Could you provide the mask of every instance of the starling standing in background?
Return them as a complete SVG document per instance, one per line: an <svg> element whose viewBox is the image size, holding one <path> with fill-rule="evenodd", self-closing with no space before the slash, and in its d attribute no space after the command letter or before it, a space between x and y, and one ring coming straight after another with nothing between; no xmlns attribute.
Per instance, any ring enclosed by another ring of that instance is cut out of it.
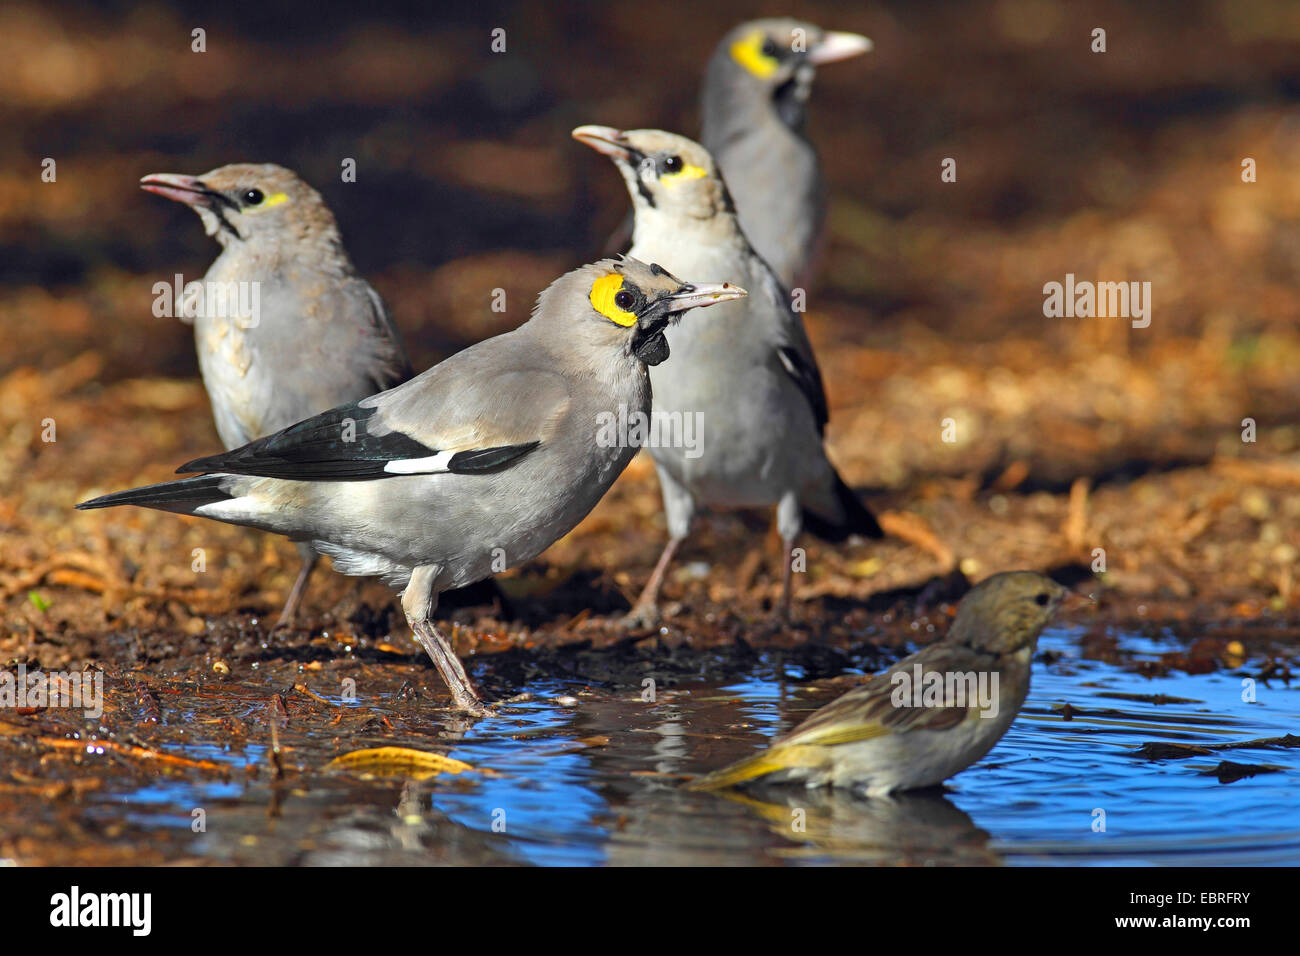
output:
<svg viewBox="0 0 1300 956"><path fill-rule="evenodd" d="M1028 694L1031 662L1040 635L1069 591L1034 571L994 574L965 596L948 635L825 706L758 755L692 781L690 789L713 790L755 781L850 788L872 796L936 785L981 759L1000 740L1016 717ZM929 686L961 687L960 702L944 697L933 701L928 695ZM991 700L966 691L981 686L992 689Z"/></svg>
<svg viewBox="0 0 1300 956"><path fill-rule="evenodd" d="M764 19L745 23L730 31L720 42L708 64L701 100L702 118L700 141L716 160L735 201L741 227L758 253L769 263L785 287L802 286L808 281L823 222L825 201L818 153L803 133L811 86L818 66L871 51L872 41L854 33L828 32L816 26L791 19Z"/></svg>
<svg viewBox="0 0 1300 956"><path fill-rule="evenodd" d="M217 431L226 449L233 449L326 410L398 385L413 374L402 343L378 293L356 272L344 248L335 220L319 194L289 170L273 164L236 164L218 168L199 177L158 173L142 178L141 188L191 206L223 249L206 274L198 301L188 296L181 318L193 323L200 370L211 401ZM303 542L298 547L303 563L276 626L291 623L319 554Z"/></svg>
<svg viewBox="0 0 1300 956"><path fill-rule="evenodd" d="M669 330L669 341L677 360L652 371L654 413L665 421L698 416L703 434L698 450L660 441L651 448L661 485L670 538L627 624L650 623L657 615L657 596L675 550L688 534L697 509L777 508L777 526L785 548L781 612L788 615L792 586L791 548L804 528L829 541L842 541L851 534L880 537L883 530L829 462L822 441L828 413L821 375L802 324L777 277L747 241L726 188L707 150L687 138L656 130L623 131L598 125L575 128L572 136L611 159L627 182L635 213L632 255L685 275L727 275L751 291L747 300L722 306L708 323L691 323Z"/></svg>
<svg viewBox="0 0 1300 956"><path fill-rule="evenodd" d="M649 414L651 397L648 367L670 356L664 332L688 310L741 298L746 292L732 285L688 285L658 267L627 259L584 266L558 279L541 295L530 319L517 329L473 345L396 388L323 413L222 455L196 460L178 469L203 475L109 495L78 505L79 510L131 504L250 526L288 536L332 557L336 569L349 575L379 575L400 590L407 621L447 683L456 707L472 714L487 713L454 650L431 620L441 592L486 578L497 570L530 561L587 516L638 449L633 444L599 438L621 413Z"/></svg>

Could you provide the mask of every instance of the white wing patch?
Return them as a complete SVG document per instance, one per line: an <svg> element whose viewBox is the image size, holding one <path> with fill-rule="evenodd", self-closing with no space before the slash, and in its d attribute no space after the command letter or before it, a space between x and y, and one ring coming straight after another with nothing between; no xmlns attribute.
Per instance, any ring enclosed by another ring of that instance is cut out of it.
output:
<svg viewBox="0 0 1300 956"><path fill-rule="evenodd" d="M448 465L451 459L456 453L452 451L442 451L432 456L416 459L394 460L386 463L384 469L387 473L404 475L446 473L448 469Z"/></svg>

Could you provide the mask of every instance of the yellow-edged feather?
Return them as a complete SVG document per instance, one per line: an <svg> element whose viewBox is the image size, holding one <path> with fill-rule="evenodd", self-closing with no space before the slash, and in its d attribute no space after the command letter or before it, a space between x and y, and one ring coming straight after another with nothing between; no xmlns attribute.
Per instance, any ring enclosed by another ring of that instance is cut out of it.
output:
<svg viewBox="0 0 1300 956"><path fill-rule="evenodd" d="M798 767L816 766L821 763L822 757L816 746L778 746L714 772L695 779L686 786L690 790L716 790L734 786L777 771Z"/></svg>
<svg viewBox="0 0 1300 956"><path fill-rule="evenodd" d="M800 745L830 746L867 740L883 736L891 731L877 722L861 725L847 725L831 726L821 733L815 732L807 736L801 735Z"/></svg>

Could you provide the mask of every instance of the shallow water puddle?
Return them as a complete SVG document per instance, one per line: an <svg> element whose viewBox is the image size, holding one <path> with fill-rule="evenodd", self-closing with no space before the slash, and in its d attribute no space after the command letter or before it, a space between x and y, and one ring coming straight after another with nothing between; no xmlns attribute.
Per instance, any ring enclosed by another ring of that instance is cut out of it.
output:
<svg viewBox="0 0 1300 956"><path fill-rule="evenodd" d="M978 765L953 779L946 790L871 801L844 794L773 788L721 795L682 791L685 777L744 756L844 690L851 677L813 685L799 683L801 674L763 654L745 679L727 684L687 684L659 690L654 703L643 701L638 687L596 691L577 681L541 680L528 684L531 699L504 707L502 715L470 726L446 719L424 701L405 700L395 689L351 703L335 697L289 699L286 716L259 703L269 691L244 685L183 698L163 723L182 723L188 742L162 748L230 771L161 775L117 755L87 755L78 767L100 771L104 784L77 803L50 803L41 812L51 832L94 845L130 841L156 858L275 864L750 864L846 862L926 864L1274 864L1300 861L1300 737L1300 687L1256 680L1256 703L1243 702L1243 676L1253 669L1149 678L1111 664L1079 658L1079 632L1054 629L1043 636L1026 707L1001 744ZM420 781L323 770L341 752L396 745L442 754L470 764L474 770ZM1120 639L1120 650L1139 659L1170 649L1160 640L1133 636ZM286 774L277 781L269 770L269 726L274 719ZM265 680L284 687L293 680L290 664L281 676L268 666Z"/></svg>

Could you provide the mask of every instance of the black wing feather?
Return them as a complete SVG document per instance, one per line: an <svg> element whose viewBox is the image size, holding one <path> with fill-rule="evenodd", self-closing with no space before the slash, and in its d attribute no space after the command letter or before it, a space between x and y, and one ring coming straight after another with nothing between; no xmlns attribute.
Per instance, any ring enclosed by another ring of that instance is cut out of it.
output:
<svg viewBox="0 0 1300 956"><path fill-rule="evenodd" d="M383 469L389 461L429 457L439 453L404 433L393 431L383 435L371 435L364 426L377 410L351 403L310 418L223 454L196 459L180 467L177 472L224 473L312 481L370 480L394 476Z"/></svg>
<svg viewBox="0 0 1300 956"><path fill-rule="evenodd" d="M187 511L181 508L173 509L167 505L191 505L196 506L232 498L221 487L222 478L206 475L135 488L99 497L76 505L76 510L88 510L129 504L162 509Z"/></svg>
<svg viewBox="0 0 1300 956"><path fill-rule="evenodd" d="M222 454L196 459L180 467L177 472L223 473L306 481L358 481L400 477L397 473L385 470L389 462L432 457L440 452L397 430L374 436L364 426L377 410L352 403L321 414ZM451 455L446 469L455 474L480 474L501 468L540 445L536 441L522 444L464 451Z"/></svg>
<svg viewBox="0 0 1300 956"><path fill-rule="evenodd" d="M452 456L448 464L448 470L453 473L462 474L470 474L490 472L500 468L536 448L541 442L539 440L520 444L459 452Z"/></svg>
<svg viewBox="0 0 1300 956"><path fill-rule="evenodd" d="M809 402L814 414L819 434L824 437L825 429L829 416L827 400L820 371L814 362L809 362L796 349L786 346L780 346L777 351L783 367L796 383Z"/></svg>

